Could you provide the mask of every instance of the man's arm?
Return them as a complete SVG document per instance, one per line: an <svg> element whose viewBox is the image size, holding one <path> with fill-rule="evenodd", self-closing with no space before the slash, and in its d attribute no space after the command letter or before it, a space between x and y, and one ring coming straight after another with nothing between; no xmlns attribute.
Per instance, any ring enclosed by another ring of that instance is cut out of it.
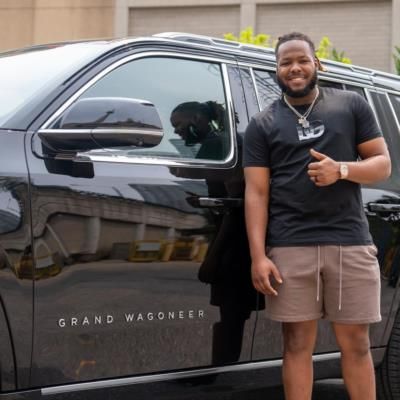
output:
<svg viewBox="0 0 400 400"><path fill-rule="evenodd" d="M308 172L310 179L314 182L316 186L326 186L335 183L340 177L340 162L344 162L348 167L348 175L346 179L350 181L362 184L371 184L389 177L391 172L391 163L390 158L386 144L383 138L379 137L359 144L357 148L359 154L362 160L354 162L346 162L346 160L334 160L327 156L312 149L309 153L318 161L309 164Z"/></svg>
<svg viewBox="0 0 400 400"><path fill-rule="evenodd" d="M272 287L269 279L271 274L280 284L282 280L278 270L271 260L266 257L265 246L265 242L268 220L268 212L270 177L270 172L269 168L261 167L246 167L244 170L246 184L245 195L245 203L246 225L252 261L252 265L251 269L253 285L260 293L277 295L276 290Z"/></svg>

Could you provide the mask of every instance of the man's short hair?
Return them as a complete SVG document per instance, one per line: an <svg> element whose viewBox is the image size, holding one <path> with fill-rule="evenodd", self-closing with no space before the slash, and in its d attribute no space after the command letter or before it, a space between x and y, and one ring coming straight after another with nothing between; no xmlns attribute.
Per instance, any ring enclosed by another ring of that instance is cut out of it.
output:
<svg viewBox="0 0 400 400"><path fill-rule="evenodd" d="M310 38L310 37L302 33L298 32L293 32L289 33L279 37L275 48L275 55L277 56L279 48L283 43L294 40L300 40L305 41L309 45L311 50L314 56L315 52L315 46L313 42Z"/></svg>

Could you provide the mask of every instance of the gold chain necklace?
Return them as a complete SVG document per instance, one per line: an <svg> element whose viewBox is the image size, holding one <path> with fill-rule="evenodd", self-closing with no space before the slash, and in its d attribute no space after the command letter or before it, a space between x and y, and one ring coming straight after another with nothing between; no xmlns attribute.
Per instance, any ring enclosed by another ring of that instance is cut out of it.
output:
<svg viewBox="0 0 400 400"><path fill-rule="evenodd" d="M284 97L283 95L284 101L289 108L298 118L298 123L304 128L309 128L310 125L308 120L307 119L311 112L319 95L319 90L317 86L317 91L316 95L311 104L304 114L299 113L288 101L285 94Z"/></svg>

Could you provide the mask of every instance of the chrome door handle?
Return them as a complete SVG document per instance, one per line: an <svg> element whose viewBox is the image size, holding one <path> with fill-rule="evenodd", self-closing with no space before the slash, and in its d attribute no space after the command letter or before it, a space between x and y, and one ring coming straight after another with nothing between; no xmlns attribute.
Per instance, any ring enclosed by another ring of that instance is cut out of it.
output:
<svg viewBox="0 0 400 400"><path fill-rule="evenodd" d="M367 206L369 211L372 211L377 213L381 213L400 212L400 204L396 204L374 203L369 203Z"/></svg>
<svg viewBox="0 0 400 400"><path fill-rule="evenodd" d="M203 197L199 197L198 199L198 203L200 207L215 208L237 208L242 206L243 204L243 199L239 198L219 198Z"/></svg>

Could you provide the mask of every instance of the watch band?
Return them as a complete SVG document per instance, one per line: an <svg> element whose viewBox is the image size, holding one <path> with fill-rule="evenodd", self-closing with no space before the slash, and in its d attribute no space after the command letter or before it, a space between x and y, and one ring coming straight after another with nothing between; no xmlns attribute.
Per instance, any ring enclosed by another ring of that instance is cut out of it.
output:
<svg viewBox="0 0 400 400"><path fill-rule="evenodd" d="M340 163L339 169L340 175L340 179L346 179L348 176L349 171L348 169L348 165L344 163Z"/></svg>

